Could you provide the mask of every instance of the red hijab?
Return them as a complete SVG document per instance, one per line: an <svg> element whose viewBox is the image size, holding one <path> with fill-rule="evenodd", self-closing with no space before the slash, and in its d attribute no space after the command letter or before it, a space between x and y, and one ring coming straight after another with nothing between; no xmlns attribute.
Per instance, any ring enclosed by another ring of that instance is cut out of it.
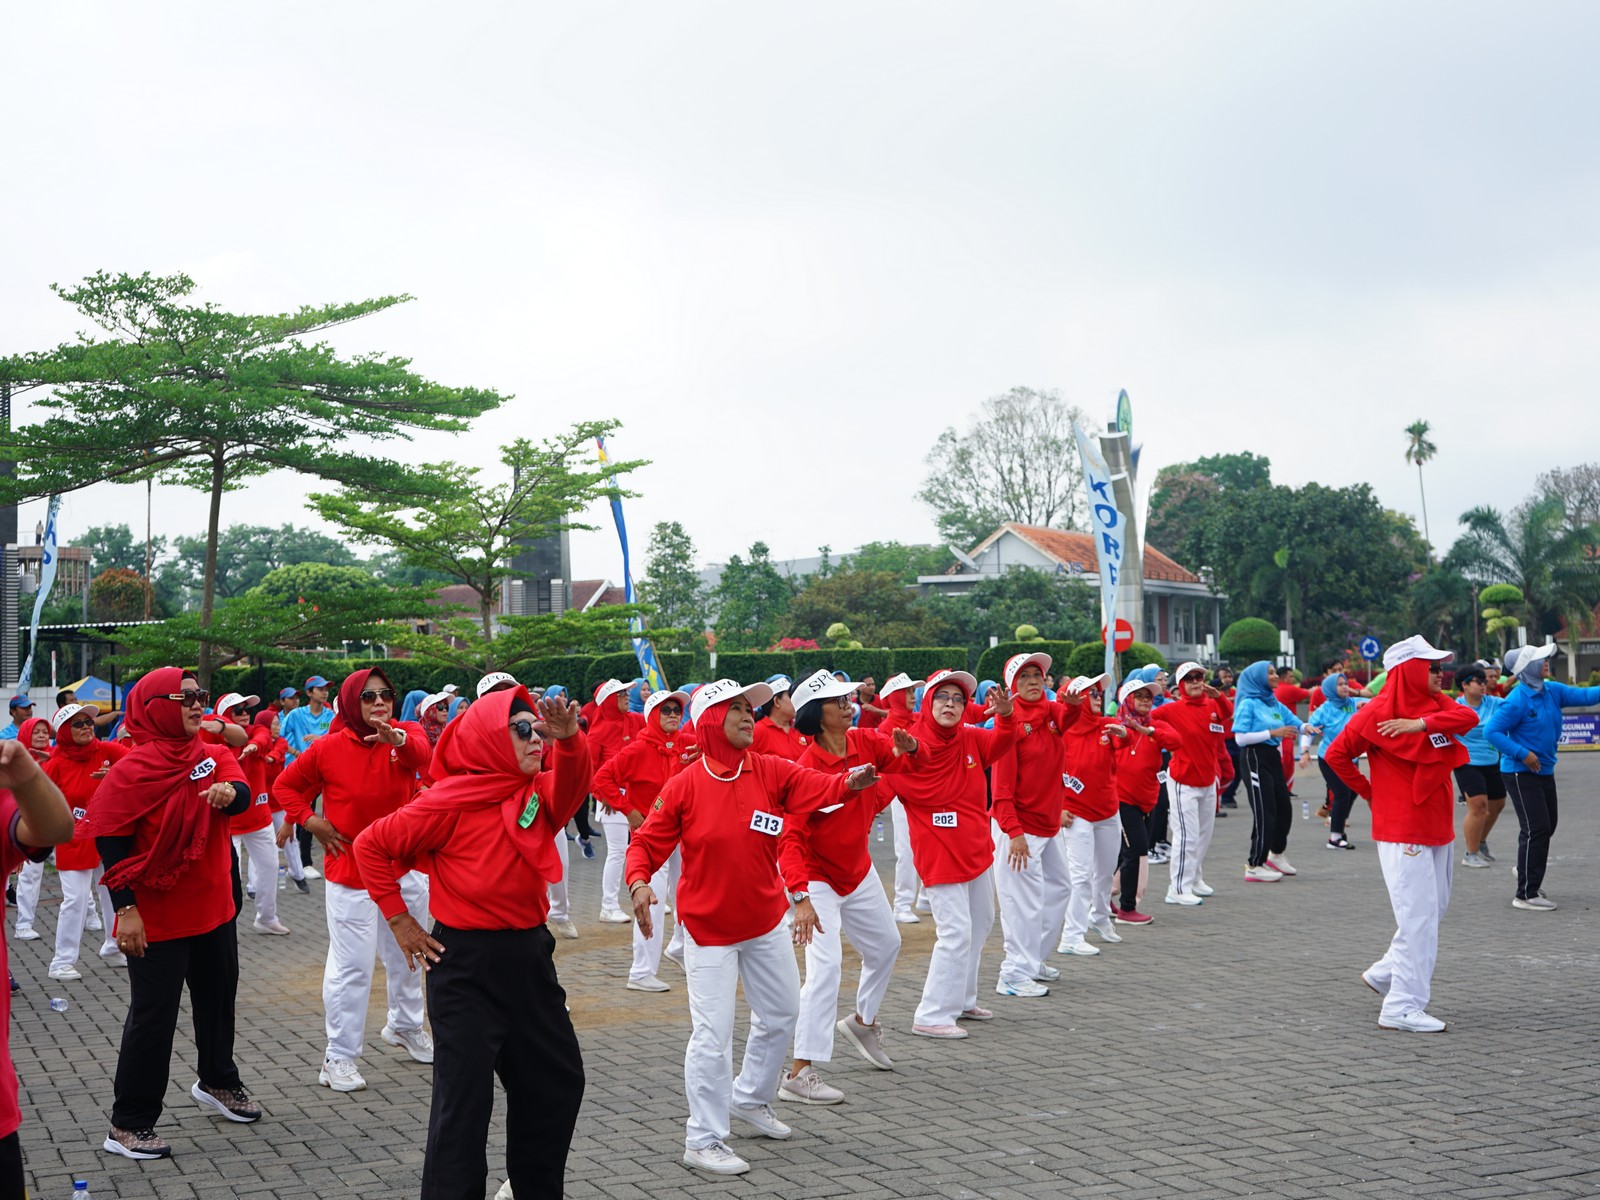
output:
<svg viewBox="0 0 1600 1200"><path fill-rule="evenodd" d="M26 720L19 726L17 738L37 761L43 763L49 756L49 750L40 751L33 747L32 742L33 735L40 726L44 726L48 730L49 724L46 718L38 717L33 717Z"/></svg>
<svg viewBox="0 0 1600 1200"><path fill-rule="evenodd" d="M910 730L918 742L918 761L916 774L929 775L947 768L960 757L962 721L949 728L940 725L933 716L933 688L924 692L922 708ZM957 678L952 677L941 681L938 687L954 686L963 692L964 705L972 703L972 697Z"/></svg>
<svg viewBox="0 0 1600 1200"><path fill-rule="evenodd" d="M212 810L192 772L212 755L206 745L185 730L182 706L163 697L180 691L183 680L193 675L173 666L149 672L130 690L125 703L125 728L134 735L134 748L102 780L88 821L91 833L102 836L122 832L147 815L160 811L160 823L152 843L121 861L104 875L104 885L112 890L137 885L157 890L170 890L190 864L204 855L210 832Z"/></svg>
<svg viewBox="0 0 1600 1200"><path fill-rule="evenodd" d="M361 694L369 685L370 680L375 676L386 686L393 691L393 684L379 668L372 668L352 673L341 683L338 695L338 710L328 730L331 734L348 727L360 740L377 733L376 729L363 719L361 711ZM397 724L399 719L392 700L390 724Z"/></svg>
<svg viewBox="0 0 1600 1200"><path fill-rule="evenodd" d="M1413 657L1390 670L1384 686L1376 698L1360 708L1350 722L1374 742L1378 752L1409 762L1414 766L1413 804L1420 804L1435 797L1449 783L1453 768L1467 764L1469 753L1461 741L1444 735L1408 734L1390 738L1376 734L1378 722L1398 718L1414 719L1452 710L1455 702L1442 693L1432 694L1428 679L1431 660Z"/></svg>
<svg viewBox="0 0 1600 1200"><path fill-rule="evenodd" d="M885 722L890 731L896 728L908 729L914 722L916 714L912 712L909 702L913 690L909 687L899 689L885 697L889 716Z"/></svg>
<svg viewBox="0 0 1600 1200"><path fill-rule="evenodd" d="M733 697L727 700L713 705L701 713L694 726L694 735L701 748L703 756L712 760L726 771L736 771L744 763L746 751L736 750L726 736L725 724ZM730 776L717 776L726 779Z"/></svg>
<svg viewBox="0 0 1600 1200"><path fill-rule="evenodd" d="M75 762L85 762L94 757L104 757L107 744L94 737L88 743L80 746L74 740L69 722L65 722L55 733L54 738L55 746L51 756ZM88 712L86 708L81 714L74 714L74 719Z"/></svg>

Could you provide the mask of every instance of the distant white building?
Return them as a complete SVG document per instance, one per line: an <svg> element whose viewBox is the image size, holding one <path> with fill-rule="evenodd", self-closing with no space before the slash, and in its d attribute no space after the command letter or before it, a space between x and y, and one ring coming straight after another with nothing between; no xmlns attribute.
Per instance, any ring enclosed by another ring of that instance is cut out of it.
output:
<svg viewBox="0 0 1600 1200"><path fill-rule="evenodd" d="M969 593L980 579L1020 567L1079 577L1098 594L1099 575L1093 540L1090 534L1007 522L966 555L972 565L962 562L945 574L918 577L918 588L925 594L961 595ZM1188 660L1206 662L1204 641L1209 634L1215 645L1220 638L1223 597L1213 594L1200 577L1157 550L1147 546L1144 551L1144 628L1138 639L1155 646L1173 665Z"/></svg>

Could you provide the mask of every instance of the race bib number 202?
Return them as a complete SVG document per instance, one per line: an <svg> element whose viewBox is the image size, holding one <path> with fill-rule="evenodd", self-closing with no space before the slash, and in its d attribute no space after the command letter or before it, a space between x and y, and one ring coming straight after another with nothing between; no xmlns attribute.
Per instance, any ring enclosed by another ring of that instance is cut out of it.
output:
<svg viewBox="0 0 1600 1200"><path fill-rule="evenodd" d="M958 820L958 813L953 811L947 812L936 812L932 814L932 824L935 829L952 829L957 828Z"/></svg>

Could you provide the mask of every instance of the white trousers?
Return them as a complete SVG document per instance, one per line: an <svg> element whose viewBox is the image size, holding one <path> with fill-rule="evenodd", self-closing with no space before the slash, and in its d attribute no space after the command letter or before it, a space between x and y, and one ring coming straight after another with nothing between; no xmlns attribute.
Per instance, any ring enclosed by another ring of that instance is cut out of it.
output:
<svg viewBox="0 0 1600 1200"><path fill-rule="evenodd" d="M645 938L638 922L633 922L632 941L632 959L628 979L635 981L646 979L658 974L664 938L665 897L667 888L668 866L664 864L651 878L649 882L656 901L650 907L652 937ZM681 932L674 935L681 939Z"/></svg>
<svg viewBox="0 0 1600 1200"><path fill-rule="evenodd" d="M117 952L113 935L109 932L113 927L115 915L109 892L102 886L96 887L104 869L98 866L89 870L71 870L58 872L63 898L59 909L55 941L55 953L50 966L51 970L74 966L78 959L87 920L92 912L92 906L97 890L99 895L105 941L100 952L105 957L107 944L113 953Z"/></svg>
<svg viewBox="0 0 1600 1200"><path fill-rule="evenodd" d="M1115 815L1099 821L1091 821L1079 816L1064 830L1070 891L1060 942L1061 947L1081 941L1090 926L1103 924L1109 920L1110 885L1122 844L1120 817Z"/></svg>
<svg viewBox="0 0 1600 1200"><path fill-rule="evenodd" d="M806 971L800 998L794 1045L794 1058L825 1063L832 1059L842 971L842 933L862 958L854 1008L864 1024L874 1024L901 948L901 938L878 871L870 869L860 884L849 895L840 895L825 881L812 880L809 884L810 900L818 915L819 927L805 951Z"/></svg>
<svg viewBox="0 0 1600 1200"><path fill-rule="evenodd" d="M665 898L666 905L673 908L676 919L676 891L681 872L681 845L675 847L666 864L667 872ZM682 947L682 935L674 933L674 945L681 953Z"/></svg>
<svg viewBox="0 0 1600 1200"><path fill-rule="evenodd" d="M15 928L20 930L32 928L36 915L44 871L44 862L29 861L21 867L16 887L17 902L16 907Z"/></svg>
<svg viewBox="0 0 1600 1200"><path fill-rule="evenodd" d="M281 850L289 879L304 880L304 865L301 859L296 841L292 836ZM287 816L281 811L271 812L273 836L275 841L277 832L281 829Z"/></svg>
<svg viewBox="0 0 1600 1200"><path fill-rule="evenodd" d="M994 922L994 884L987 868L979 877L963 883L930 885L925 888L935 922L936 940L931 956L923 993L913 1023L926 1026L953 1025L960 1013L977 1005L977 980L982 948Z"/></svg>
<svg viewBox="0 0 1600 1200"><path fill-rule="evenodd" d="M602 913L615 910L630 911L632 906L619 903L619 897L624 881L625 860L630 838L629 824L626 815L605 811L599 818L606 850L606 856L603 868L600 906Z"/></svg>
<svg viewBox="0 0 1600 1200"><path fill-rule="evenodd" d="M1030 854L1024 869L1016 870L1009 864L1010 839L995 821L991 824L996 846L994 876L1006 953L999 972L999 982L1021 982L1037 979L1052 946L1051 939L1062 924L1069 895L1065 829L1050 837L1025 835Z"/></svg>
<svg viewBox="0 0 1600 1200"><path fill-rule="evenodd" d="M1453 845L1424 846L1378 841L1375 846L1398 927L1385 954L1367 972L1375 982L1389 981L1389 989L1382 1004L1381 1017L1393 1020L1415 1011L1425 1011L1431 997L1431 978L1437 959L1439 926L1450 899L1454 860Z"/></svg>
<svg viewBox="0 0 1600 1200"><path fill-rule="evenodd" d="M234 835L233 842L240 864L241 881L248 877L254 881L256 919L268 924L277 919L278 854L273 830L268 826L246 834Z"/></svg>
<svg viewBox="0 0 1600 1200"><path fill-rule="evenodd" d="M685 958L692 1029L685 1055L685 1088L689 1109L685 1143L688 1149L700 1149L729 1136L730 1106L753 1107L774 1102L798 1015L800 984L788 915L772 930L755 938L727 946L702 946L686 935ZM736 994L741 983L751 1014L741 1071L736 1081L732 1075L732 1041Z"/></svg>
<svg viewBox="0 0 1600 1200"><path fill-rule="evenodd" d="M919 887L919 881L915 867L909 831L909 822L903 803L896 798L890 805L895 854L894 895L893 909L897 913L913 913Z"/></svg>
<svg viewBox="0 0 1600 1200"><path fill-rule="evenodd" d="M325 903L330 941L323 982L328 1059L358 1060L363 1050L366 1020L371 993L375 956L381 956L385 970L388 1008L387 1023L393 1030L405 1032L422 1028L424 1013L423 972L411 970L384 917L366 891L328 882L325 889ZM427 877L413 870L399 881L408 911L425 929L429 927Z"/></svg>
<svg viewBox="0 0 1600 1200"><path fill-rule="evenodd" d="M1205 787L1196 787L1169 781L1169 807L1168 822L1171 848L1169 858L1169 894L1193 892L1195 885L1203 881L1203 862L1209 847L1215 822L1217 791L1215 783Z"/></svg>
<svg viewBox="0 0 1600 1200"><path fill-rule="evenodd" d="M547 920L552 921L570 919L568 878L570 873L568 847L564 828L555 834L555 842L562 869L562 877L559 883L553 883L548 886L549 910Z"/></svg>

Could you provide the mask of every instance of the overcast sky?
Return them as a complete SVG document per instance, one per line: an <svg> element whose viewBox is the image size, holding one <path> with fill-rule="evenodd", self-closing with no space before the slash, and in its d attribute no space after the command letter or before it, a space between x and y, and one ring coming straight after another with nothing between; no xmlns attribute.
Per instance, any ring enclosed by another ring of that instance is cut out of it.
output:
<svg viewBox="0 0 1600 1200"><path fill-rule="evenodd" d="M1147 483L1163 463L1240 449L1270 455L1277 482L1372 483L1386 506L1418 512L1417 472L1403 462L1405 424L1428 418L1440 451L1426 478L1435 544L1447 548L1467 507L1519 502L1542 469L1600 458L1600 155L1598 147L1600 6L1588 3L1189 3L1185 4L192 4L11 5L4 18L7 180L0 206L0 352L66 341L82 323L46 289L97 269L190 273L219 305L258 312L407 291L418 301L338 332L341 349L407 354L427 376L516 395L471 438L429 440L403 454L491 463L497 438L541 435L579 418L620 418L613 456L650 458L627 510L638 556L654 521L681 519L709 561L763 538L781 558L873 540L932 540L932 517L914 498L936 433L1014 384L1058 389L1097 419L1128 389ZM309 522L296 476L275 476L225 499L224 522ZM62 535L140 514L143 491L105 485L65 498ZM156 532L201 532L204 496L159 488ZM610 529L574 537L575 575L620 577Z"/></svg>

